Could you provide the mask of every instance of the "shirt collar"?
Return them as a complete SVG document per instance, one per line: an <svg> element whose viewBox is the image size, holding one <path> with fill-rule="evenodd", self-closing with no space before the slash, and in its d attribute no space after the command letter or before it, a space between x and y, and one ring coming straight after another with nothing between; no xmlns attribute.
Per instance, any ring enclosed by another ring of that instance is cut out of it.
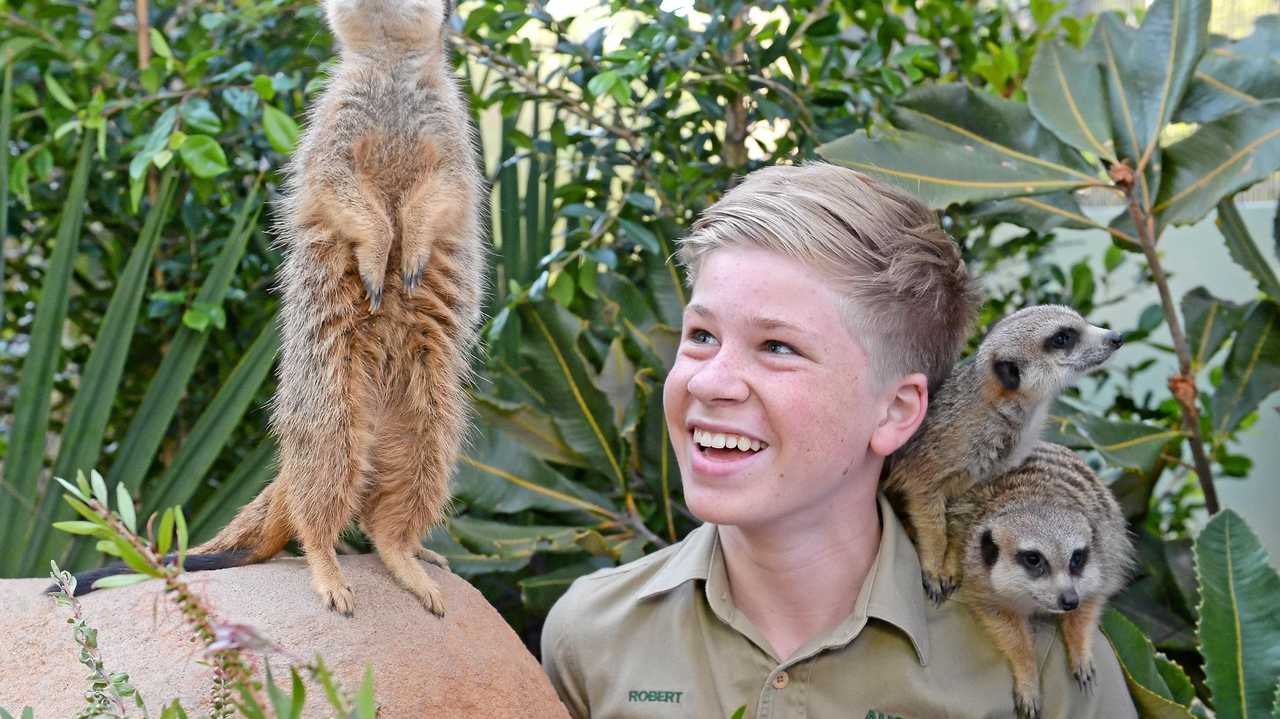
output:
<svg viewBox="0 0 1280 719"><path fill-rule="evenodd" d="M921 583L921 570L917 553L904 528L886 499L882 495L878 499L881 522L881 536L878 554L864 582L852 614L831 633L818 639L821 649L845 646L856 637L869 617L889 623L904 632L910 640L921 664L927 664L929 648L925 599ZM703 524L688 534L671 557L642 587L638 598L644 599L669 591L691 580L706 580L715 572L723 572L723 558L718 549L718 533L715 525Z"/></svg>

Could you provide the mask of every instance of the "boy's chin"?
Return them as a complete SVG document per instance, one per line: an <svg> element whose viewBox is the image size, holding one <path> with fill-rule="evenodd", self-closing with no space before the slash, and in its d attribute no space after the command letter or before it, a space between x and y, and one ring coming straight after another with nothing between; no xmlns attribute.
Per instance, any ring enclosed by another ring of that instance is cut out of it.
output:
<svg viewBox="0 0 1280 719"><path fill-rule="evenodd" d="M684 491L684 500L689 511L700 520L707 523L729 526L749 526L763 524L776 517L778 508L775 502L772 507L768 501L759 501L741 488L728 489L701 487L695 483L686 483Z"/></svg>

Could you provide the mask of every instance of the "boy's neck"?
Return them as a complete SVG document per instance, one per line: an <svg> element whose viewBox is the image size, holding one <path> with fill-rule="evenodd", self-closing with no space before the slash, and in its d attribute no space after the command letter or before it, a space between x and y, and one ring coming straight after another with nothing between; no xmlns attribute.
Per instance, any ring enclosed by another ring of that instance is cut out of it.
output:
<svg viewBox="0 0 1280 719"><path fill-rule="evenodd" d="M756 527L722 526L718 528L734 605L758 628L778 659L784 661L809 640L836 627L852 613L864 581L877 556L882 535L874 482L869 482L869 490L821 508L816 517L799 518L787 527Z"/></svg>

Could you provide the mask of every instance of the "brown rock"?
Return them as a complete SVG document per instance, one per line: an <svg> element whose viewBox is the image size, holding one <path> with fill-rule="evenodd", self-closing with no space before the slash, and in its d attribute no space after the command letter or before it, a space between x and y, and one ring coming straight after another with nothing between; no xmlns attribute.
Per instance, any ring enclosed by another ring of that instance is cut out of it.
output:
<svg viewBox="0 0 1280 719"><path fill-rule="evenodd" d="M217 611L220 621L248 625L289 653L307 659L320 655L342 686L353 693L359 688L366 664L372 664L381 717L485 718L492 717L562 718L568 716L535 660L502 618L471 585L448 571L427 567L444 591L447 613L443 619L435 617L396 583L374 555L339 558L356 596L355 617L346 618L324 609L309 588L309 573L302 559L285 558L259 565L186 575L189 584ZM177 697L193 717L209 711L210 668L201 664L202 650L154 580L127 588L100 590L80 598L85 618L96 630L106 671L127 671L155 717L162 705ZM37 719L72 716L82 707L87 684L67 618L71 614L42 593L48 579L0 580L0 707L15 713L27 704L35 708ZM320 687L308 684L306 717L331 716ZM280 685L282 672L287 679L286 658L267 656Z"/></svg>

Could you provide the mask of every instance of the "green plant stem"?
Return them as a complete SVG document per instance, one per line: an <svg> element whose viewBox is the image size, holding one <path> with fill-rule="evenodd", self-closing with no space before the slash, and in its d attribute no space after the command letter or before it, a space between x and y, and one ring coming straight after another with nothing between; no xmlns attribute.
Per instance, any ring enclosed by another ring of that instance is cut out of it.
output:
<svg viewBox="0 0 1280 719"><path fill-rule="evenodd" d="M1182 423L1189 440L1198 480L1203 492L1207 511L1212 515L1220 510L1210 466L1200 429L1200 420L1194 374L1191 368L1191 354L1169 286L1157 252L1154 228L1154 217L1143 210L1135 193L1135 186L1131 185L1127 191L1128 211L1135 224L1141 246L1158 289L1164 314L1179 363L1179 372L1169 379L1169 386L1181 409Z"/></svg>

